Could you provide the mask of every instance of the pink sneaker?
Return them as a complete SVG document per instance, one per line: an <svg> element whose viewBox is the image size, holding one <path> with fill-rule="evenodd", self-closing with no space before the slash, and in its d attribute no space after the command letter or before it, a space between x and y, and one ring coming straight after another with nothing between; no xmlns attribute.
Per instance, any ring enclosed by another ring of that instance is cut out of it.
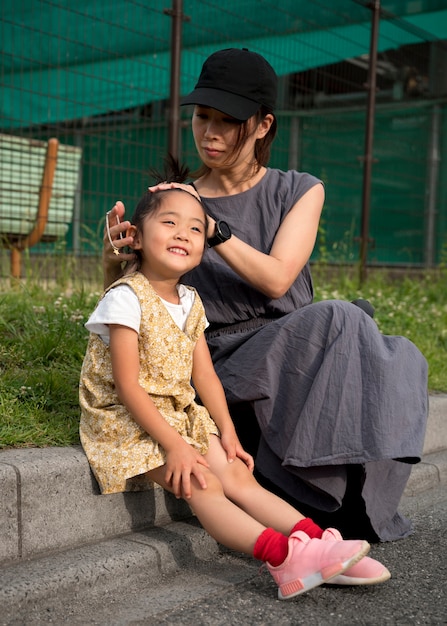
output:
<svg viewBox="0 0 447 626"><path fill-rule="evenodd" d="M308 535L300 530L290 534L288 546L288 555L285 562L275 568L266 562L267 567L278 586L278 598L282 600L290 599L306 591L324 583L350 568L368 552L370 548L368 542L360 540L345 541L325 539L310 539Z"/></svg>
<svg viewBox="0 0 447 626"><path fill-rule="evenodd" d="M364 557L353 566L348 569L342 574L331 579L327 584L340 585L371 585L383 582L389 579L391 575L388 569L378 561L368 557ZM332 541L334 540L343 541L342 536L338 530L333 528L327 528L322 535L322 541Z"/></svg>

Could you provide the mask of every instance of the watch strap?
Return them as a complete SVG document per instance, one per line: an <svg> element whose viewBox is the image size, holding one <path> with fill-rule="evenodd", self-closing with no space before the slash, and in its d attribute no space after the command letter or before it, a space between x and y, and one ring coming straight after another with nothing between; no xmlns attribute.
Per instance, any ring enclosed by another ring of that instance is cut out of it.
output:
<svg viewBox="0 0 447 626"><path fill-rule="evenodd" d="M230 228L227 223L220 220L216 221L215 234L207 240L208 246L213 247L226 241L231 237L231 232Z"/></svg>

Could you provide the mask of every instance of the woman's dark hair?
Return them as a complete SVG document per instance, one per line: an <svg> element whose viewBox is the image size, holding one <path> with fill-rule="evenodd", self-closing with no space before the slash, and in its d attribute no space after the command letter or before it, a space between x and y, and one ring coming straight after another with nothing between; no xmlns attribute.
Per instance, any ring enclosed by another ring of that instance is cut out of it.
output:
<svg viewBox="0 0 447 626"><path fill-rule="evenodd" d="M276 118L270 110L262 105L254 117L254 127L252 118L240 123L237 139L229 160L228 165L235 161L240 153L246 140L268 113L273 115L273 122L267 134L262 138L256 140L254 150L254 173L257 173L261 167L267 165L270 158L271 146L276 135L277 131L277 122ZM199 178L209 172L210 169L204 164L191 174L193 178Z"/></svg>
<svg viewBox="0 0 447 626"><path fill-rule="evenodd" d="M138 231L142 232L143 222L148 216L153 214L160 208L167 193L173 191L183 191L180 189L174 188L154 192L148 191L141 197L134 211L131 221ZM186 165L181 165L172 155L168 155L164 161L164 165L163 170L151 169L149 173L153 181L152 186L165 182L169 182L184 183L189 176L190 170ZM137 268L141 267L141 250L134 250L137 260ZM208 224L205 209L203 208L206 227Z"/></svg>

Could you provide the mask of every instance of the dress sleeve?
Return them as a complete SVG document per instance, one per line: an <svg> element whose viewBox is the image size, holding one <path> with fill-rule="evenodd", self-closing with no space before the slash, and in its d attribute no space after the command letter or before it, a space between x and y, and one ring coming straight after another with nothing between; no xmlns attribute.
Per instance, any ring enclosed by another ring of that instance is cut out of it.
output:
<svg viewBox="0 0 447 626"><path fill-rule="evenodd" d="M141 308L138 298L133 290L127 285L122 284L108 291L100 301L85 325L88 331L99 335L108 346L109 342L109 324L118 324L129 327L139 333L141 318Z"/></svg>

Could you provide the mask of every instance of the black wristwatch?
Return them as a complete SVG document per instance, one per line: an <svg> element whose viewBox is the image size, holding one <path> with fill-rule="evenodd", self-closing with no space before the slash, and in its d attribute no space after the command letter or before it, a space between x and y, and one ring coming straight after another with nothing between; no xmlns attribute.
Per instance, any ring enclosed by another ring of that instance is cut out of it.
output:
<svg viewBox="0 0 447 626"><path fill-rule="evenodd" d="M215 225L215 232L213 236L209 238L207 242L209 247L213 247L226 241L230 238L232 234L229 225L225 221L217 220Z"/></svg>

